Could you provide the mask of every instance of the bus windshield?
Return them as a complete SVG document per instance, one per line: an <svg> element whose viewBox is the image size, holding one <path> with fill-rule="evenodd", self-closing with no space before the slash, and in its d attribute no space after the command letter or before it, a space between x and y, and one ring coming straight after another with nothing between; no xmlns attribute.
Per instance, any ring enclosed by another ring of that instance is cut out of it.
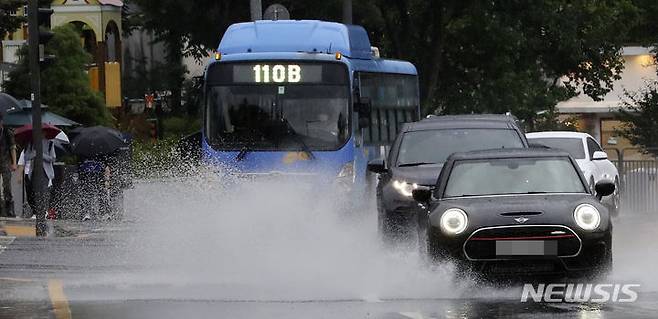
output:
<svg viewBox="0 0 658 319"><path fill-rule="evenodd" d="M272 78L275 74L271 70L279 65L269 65L259 64L255 66L249 65L241 65L240 75L236 73L236 66L232 71L224 69L224 76L233 74L234 81L213 81L212 74L209 74L210 82L207 89L207 101L206 130L208 139L212 145L218 149L231 150L281 150L285 151L300 150L335 150L343 146L349 137L349 87L345 76L345 81L334 78L323 82L323 73L336 71L323 68L304 68L300 71L293 69L294 75L284 73L291 69L289 64L283 65L279 78ZM270 74L262 71L263 67L270 68ZM274 79L282 80L277 83L272 83Z"/></svg>

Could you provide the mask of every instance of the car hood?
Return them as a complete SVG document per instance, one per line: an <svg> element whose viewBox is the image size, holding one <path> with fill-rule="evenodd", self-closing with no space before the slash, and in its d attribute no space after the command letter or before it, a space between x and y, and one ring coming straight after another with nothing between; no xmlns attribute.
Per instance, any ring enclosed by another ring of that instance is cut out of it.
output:
<svg viewBox="0 0 658 319"><path fill-rule="evenodd" d="M392 177L394 179L411 183L415 183L421 185L430 186L434 186L436 183L439 175L444 164L434 164L432 165L427 165L411 167L396 167L391 169Z"/></svg>
<svg viewBox="0 0 658 319"><path fill-rule="evenodd" d="M434 203L430 216L431 223L438 226L442 213L449 208L460 208L467 213L471 230L481 227L526 224L558 224L574 226L573 213L577 206L584 203L591 204L601 212L601 224L600 229L607 229L609 218L608 211L595 197L588 194L543 194L541 195L499 196L444 199ZM528 219L520 223L514 219L524 217Z"/></svg>

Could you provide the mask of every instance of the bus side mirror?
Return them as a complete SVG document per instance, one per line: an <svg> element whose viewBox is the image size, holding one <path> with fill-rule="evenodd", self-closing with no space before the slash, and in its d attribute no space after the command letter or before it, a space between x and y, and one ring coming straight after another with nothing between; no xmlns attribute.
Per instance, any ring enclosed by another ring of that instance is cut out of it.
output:
<svg viewBox="0 0 658 319"><path fill-rule="evenodd" d="M364 97L360 97L354 104L354 110L358 113L360 117L369 117L370 114L372 109L372 104L370 98Z"/></svg>
<svg viewBox="0 0 658 319"><path fill-rule="evenodd" d="M358 125L359 129L366 128L370 126L370 116L372 109L372 104L370 98L364 97L360 97L357 102L354 103L354 109L358 114Z"/></svg>
<svg viewBox="0 0 658 319"><path fill-rule="evenodd" d="M359 129L361 129L366 128L370 126L370 122L369 118L365 117L359 117L358 123Z"/></svg>

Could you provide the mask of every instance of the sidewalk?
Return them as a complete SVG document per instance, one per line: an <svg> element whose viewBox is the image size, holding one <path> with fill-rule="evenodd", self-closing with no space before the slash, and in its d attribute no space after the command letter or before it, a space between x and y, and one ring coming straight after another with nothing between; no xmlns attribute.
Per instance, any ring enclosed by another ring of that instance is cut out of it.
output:
<svg viewBox="0 0 658 319"><path fill-rule="evenodd" d="M0 217L0 236L21 237L36 237L35 224L35 219L14 218ZM74 222L68 221L48 220L46 221L49 231L48 237L76 237L79 235L80 231L79 227L75 227Z"/></svg>

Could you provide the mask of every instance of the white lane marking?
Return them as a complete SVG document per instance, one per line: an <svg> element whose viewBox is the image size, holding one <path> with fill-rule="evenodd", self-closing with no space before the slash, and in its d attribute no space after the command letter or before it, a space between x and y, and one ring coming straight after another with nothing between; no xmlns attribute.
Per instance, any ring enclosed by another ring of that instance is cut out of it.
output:
<svg viewBox="0 0 658 319"><path fill-rule="evenodd" d="M399 312L399 314L407 318L412 319L424 319L423 315L421 313L415 312Z"/></svg>
<svg viewBox="0 0 658 319"><path fill-rule="evenodd" d="M10 236L0 236L0 254L2 254L10 244L14 241L16 237Z"/></svg>
<svg viewBox="0 0 658 319"><path fill-rule="evenodd" d="M375 295L370 294L362 297L362 300L369 303L377 303L384 302Z"/></svg>

